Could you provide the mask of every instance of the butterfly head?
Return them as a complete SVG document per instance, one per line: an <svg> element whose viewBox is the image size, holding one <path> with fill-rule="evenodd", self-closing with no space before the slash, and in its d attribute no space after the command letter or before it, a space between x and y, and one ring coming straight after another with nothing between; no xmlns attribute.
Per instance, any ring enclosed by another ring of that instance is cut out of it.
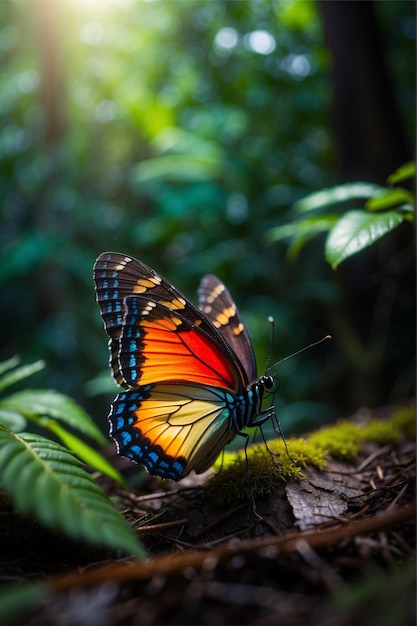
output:
<svg viewBox="0 0 417 626"><path fill-rule="evenodd" d="M261 384L266 391L270 391L274 388L275 380L274 376L268 375L265 375L261 376L258 382Z"/></svg>

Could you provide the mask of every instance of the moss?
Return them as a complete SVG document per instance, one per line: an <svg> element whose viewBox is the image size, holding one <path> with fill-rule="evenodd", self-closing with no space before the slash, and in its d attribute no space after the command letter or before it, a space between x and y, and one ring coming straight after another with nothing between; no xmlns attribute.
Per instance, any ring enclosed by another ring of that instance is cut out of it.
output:
<svg viewBox="0 0 417 626"><path fill-rule="evenodd" d="M365 442L374 442L381 445L398 443L402 434L410 438L415 438L415 415L414 406L395 410L390 420L371 419L367 424L358 424L343 420L334 425L316 431L307 438L289 438L286 446L282 439L275 439L268 442L268 448L263 444L258 444L248 447L246 451L226 452L219 458L215 465L219 472L210 479L208 485L213 499L218 505L232 504L255 496L259 497L271 495L273 488L290 479L300 479L304 477L303 469L310 465L322 470L330 457L349 461L356 456Z"/></svg>
<svg viewBox="0 0 417 626"><path fill-rule="evenodd" d="M312 465L322 470L326 464L326 457L325 450L317 445L309 439L295 438L288 439L288 453L291 458L290 460L293 464L293 459L303 468L308 465Z"/></svg>
<svg viewBox="0 0 417 626"><path fill-rule="evenodd" d="M398 443L401 433L399 428L394 421L386 421L375 419L359 428L359 435L362 440L377 443L381 445Z"/></svg>
<svg viewBox="0 0 417 626"><path fill-rule="evenodd" d="M392 420L399 430L401 432L408 438L412 440L416 438L416 422L415 405L411 403L409 406L396 409L392 415Z"/></svg>
<svg viewBox="0 0 417 626"><path fill-rule="evenodd" d="M246 500L250 498L251 492L261 496L270 495L273 487L280 481L271 458L266 454L251 454L251 461L246 460L244 452L225 455L221 470L208 480L208 486L211 496L215 503L221 505L225 504L230 505L244 499Z"/></svg>
<svg viewBox="0 0 417 626"><path fill-rule="evenodd" d="M282 439L276 439L268 442L268 450L263 443L248 447L246 453L242 451L231 453L225 452L222 459L217 461L215 467L221 470L211 478L208 484L213 500L220 505L229 505L249 498L253 495L259 497L271 495L273 489L287 480L292 479L298 480L304 477L302 469L311 464L322 470L326 463L324 450L306 440L299 438L288 439L287 447Z"/></svg>
<svg viewBox="0 0 417 626"><path fill-rule="evenodd" d="M324 451L326 455L345 460L354 458L359 451L360 445L358 434L358 426L347 421L339 421L337 424L320 430L312 434L309 438L310 443L317 446Z"/></svg>
<svg viewBox="0 0 417 626"><path fill-rule="evenodd" d="M268 451L263 443L249 447L246 452L242 451L230 453L225 452L222 459L216 462L215 467L220 471L210 478L208 484L213 500L218 504L233 504L242 500L246 500L253 495L259 497L271 495L273 489L288 479L299 479L303 477L302 470L302 464L289 457L282 439L268 442Z"/></svg>

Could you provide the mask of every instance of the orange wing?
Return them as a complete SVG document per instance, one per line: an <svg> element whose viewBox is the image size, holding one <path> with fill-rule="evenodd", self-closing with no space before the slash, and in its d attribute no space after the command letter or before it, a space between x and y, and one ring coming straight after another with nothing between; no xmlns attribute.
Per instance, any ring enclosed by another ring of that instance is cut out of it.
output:
<svg viewBox="0 0 417 626"><path fill-rule="evenodd" d="M132 378L129 373L130 367L121 355L127 344L121 347L120 342L122 335L126 338L125 320L126 308L126 298L133 296L146 299L150 308L159 307L166 319L168 310L173 314L168 324L171 328L178 324L183 331L186 327L178 323L178 319L188 325L191 343L199 349L210 344L210 339L214 347L209 353L215 353L215 362L230 361L229 364L220 368L220 378L224 378L223 384L235 388L238 380L242 387L246 387L249 381L244 367L225 337L217 330L209 319L182 294L166 280L145 264L131 257L116 252L104 252L98 258L94 266L94 280L100 312L110 339L109 344L111 354L110 362L114 377L118 384L127 388L132 385ZM156 341L157 331L154 325L152 330ZM129 368L126 373L121 367L122 363ZM208 350L204 350L202 358L206 358ZM144 306L144 318L149 314ZM172 362L169 368L172 373ZM135 323L141 323L138 318ZM150 325L147 330L151 333ZM124 377L127 373L129 380ZM165 333L166 339L169 333ZM228 374L224 373L227 368ZM153 382L160 379L155 378Z"/></svg>
<svg viewBox="0 0 417 626"><path fill-rule="evenodd" d="M126 311L120 339L120 348L118 356L119 368L129 386L134 387L159 382L186 382L198 385L208 385L226 388L236 393L242 385L242 381L233 362L213 340L195 324L191 323L176 312L138 296L129 296L124 302Z"/></svg>

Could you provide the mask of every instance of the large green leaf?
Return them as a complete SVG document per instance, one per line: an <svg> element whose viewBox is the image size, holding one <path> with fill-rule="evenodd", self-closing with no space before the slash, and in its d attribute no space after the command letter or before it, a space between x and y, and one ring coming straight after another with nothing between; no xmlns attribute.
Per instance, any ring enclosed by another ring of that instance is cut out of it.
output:
<svg viewBox="0 0 417 626"><path fill-rule="evenodd" d="M40 423L56 434L70 451L76 454L78 458L85 462L92 468L110 477L124 486L126 486L125 480L112 464L107 461L102 455L76 436L66 430L56 421L47 418Z"/></svg>
<svg viewBox="0 0 417 626"><path fill-rule="evenodd" d="M95 544L123 550L142 558L145 553L132 531L104 493L83 468L81 463L67 450L60 445L40 436L29 434L16 435L0 424L0 480L17 511L22 514L35 516L44 525L63 532L71 538L88 541Z"/></svg>
<svg viewBox="0 0 417 626"><path fill-rule="evenodd" d="M358 210L353 210L345 214L336 224L329 234L326 243L326 247L325 251L326 259L334 269L343 261L349 257L359 252L372 244L381 237L395 228L403 221L404 217L401 212L395 210L382 213L374 213Z"/></svg>
<svg viewBox="0 0 417 626"><path fill-rule="evenodd" d="M37 417L47 416L62 422L90 437L100 445L106 445L106 439L99 429L84 410L72 399L58 392L51 390L25 390L8 396L0 400L0 408L15 410L29 419L33 418L37 421Z"/></svg>
<svg viewBox="0 0 417 626"><path fill-rule="evenodd" d="M300 200L293 205L293 209L298 213L303 213L314 210L320 209L353 200L370 198L385 191L384 187L375 184L364 182L357 182L353 183L348 183L330 188L321 190L313 193Z"/></svg>

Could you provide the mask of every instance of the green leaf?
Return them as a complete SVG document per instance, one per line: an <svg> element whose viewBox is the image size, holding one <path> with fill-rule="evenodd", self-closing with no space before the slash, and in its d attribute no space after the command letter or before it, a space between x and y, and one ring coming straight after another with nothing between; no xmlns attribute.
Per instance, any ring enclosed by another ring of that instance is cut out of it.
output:
<svg viewBox="0 0 417 626"><path fill-rule="evenodd" d="M0 424L0 480L17 511L24 515L33 515L43 524L56 530L61 531L73 539L89 541L94 544L122 550L140 557L146 554L133 532L105 494L83 468L81 463L67 450L60 445L40 436L28 434L16 435Z"/></svg>
<svg viewBox="0 0 417 626"><path fill-rule="evenodd" d="M31 364L22 366L6 373L0 378L0 392L12 385L28 377L41 370L45 367L44 361L40 360ZM3 368L1 372L15 368L19 361L19 357L15 357L2 364Z"/></svg>
<svg viewBox="0 0 417 626"><path fill-rule="evenodd" d="M0 422L7 426L8 428L14 432L21 432L27 428L27 421L23 415L18 411L13 410L9 409L4 409L0 408Z"/></svg>
<svg viewBox="0 0 417 626"><path fill-rule="evenodd" d="M141 162L132 172L133 178L135 182L140 183L163 179L162 180L166 179L181 182L198 182L206 180L210 181L216 178L220 175L220 165L217 159L210 156L185 155L175 154L170 154L157 157Z"/></svg>
<svg viewBox="0 0 417 626"><path fill-rule="evenodd" d="M383 192L385 188L375 184L364 182L356 182L354 183L348 183L319 191L309 195L294 204L293 209L298 213L304 213L310 211L315 210L353 200L370 198L379 193Z"/></svg>
<svg viewBox="0 0 417 626"><path fill-rule="evenodd" d="M122 485L126 486L125 481L119 472L97 451L74 435L63 428L59 423L54 420L49 419L41 421L41 425L46 427L57 435L68 449L75 454L92 468L108 476Z"/></svg>
<svg viewBox="0 0 417 626"><path fill-rule="evenodd" d="M413 202L413 195L408 191L402 188L394 188L392 189L387 189L382 193L370 199L366 203L365 208L370 211L377 211L391 209L396 207L399 208L403 208L397 205L405 204L405 205L412 208Z"/></svg>
<svg viewBox="0 0 417 626"><path fill-rule="evenodd" d="M158 180L169 180L185 182L204 181L211 181L225 175L228 164L225 160L224 152L217 142L203 139L194 133L177 128L167 128L158 134L152 142L152 146L158 155L149 159L143 160L131 169L132 182L141 183Z"/></svg>
<svg viewBox="0 0 417 626"><path fill-rule="evenodd" d="M335 214L327 214L329 215L324 215L308 217L301 220L289 223L270 229L266 234L267 243L269 243L293 237L311 238L332 228L339 218L339 216Z"/></svg>
<svg viewBox="0 0 417 626"><path fill-rule="evenodd" d="M39 422L39 417L47 416L65 423L88 436L100 445L105 445L107 440L95 424L88 415L75 401L61 393L51 390L26 390L18 392L0 400L0 409L5 408L16 410L29 419Z"/></svg>
<svg viewBox="0 0 417 626"><path fill-rule="evenodd" d="M388 181L389 185L394 185L407 180L414 180L416 173L416 166L415 162L408 162L397 169L394 173L389 176Z"/></svg>
<svg viewBox="0 0 417 626"><path fill-rule="evenodd" d="M291 237L291 241L288 250L288 256L292 261L297 257L301 248L310 240L318 235L331 229L338 220L338 216L329 214L325 215L315 216L304 218L302 220L271 229L267 234L267 238L271 241L275 241L286 238Z"/></svg>
<svg viewBox="0 0 417 626"><path fill-rule="evenodd" d="M359 252L372 244L381 237L395 228L403 221L404 217L399 211L391 211L383 213L371 213L359 210L353 210L345 214L336 224L329 234L326 243L326 247L325 251L326 259L334 269L343 261L349 257Z"/></svg>
<svg viewBox="0 0 417 626"><path fill-rule="evenodd" d="M6 371L14 368L18 365L20 361L20 358L17 354L9 359L4 361L0 362L0 376Z"/></svg>

